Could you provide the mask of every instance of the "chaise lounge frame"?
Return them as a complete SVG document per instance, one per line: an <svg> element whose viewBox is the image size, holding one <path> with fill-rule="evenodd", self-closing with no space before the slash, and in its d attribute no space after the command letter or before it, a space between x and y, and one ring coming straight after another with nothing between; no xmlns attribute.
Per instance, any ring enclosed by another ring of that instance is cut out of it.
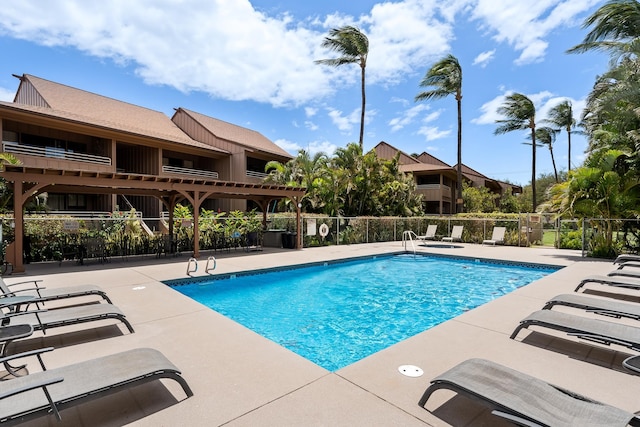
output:
<svg viewBox="0 0 640 427"><path fill-rule="evenodd" d="M433 379L419 401L419 405L424 408L431 395L437 390L448 389L489 407L494 415L523 426L551 426L555 427L585 425L597 426L620 427L629 425L640 426L640 419L632 413L593 400L512 369L484 359L468 359Z"/></svg>
<svg viewBox="0 0 640 427"><path fill-rule="evenodd" d="M36 279L8 284L0 277L0 292L4 295L0 295L2 297L29 295L34 297L33 303L38 303L79 297L94 296L98 296L111 305L111 300L103 289L96 285L84 285L70 286L50 289L39 285L43 280ZM12 289L13 287L31 283L34 285L28 288Z"/></svg>
<svg viewBox="0 0 640 427"><path fill-rule="evenodd" d="M0 362L7 362L14 359L29 356L36 356L43 370L9 380L0 382L0 423L15 425L53 413L57 419L61 419L60 411L76 405L145 383L165 378L177 381L185 393L187 398L193 396L193 392L179 370L159 351L149 348L139 348L49 370L46 369L41 357L42 353L53 350L53 348L45 348L0 358Z"/></svg>
<svg viewBox="0 0 640 427"><path fill-rule="evenodd" d="M616 344L622 346L638 351L640 351L640 328L628 325L564 313L563 312L547 310L540 310L533 313L519 323L509 338L514 339L522 329L532 326L544 327L564 332L571 336L590 341L606 345Z"/></svg>

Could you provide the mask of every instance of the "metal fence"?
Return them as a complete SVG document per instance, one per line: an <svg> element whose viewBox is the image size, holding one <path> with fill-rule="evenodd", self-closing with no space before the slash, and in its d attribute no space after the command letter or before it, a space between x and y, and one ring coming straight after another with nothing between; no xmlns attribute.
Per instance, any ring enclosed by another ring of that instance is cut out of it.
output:
<svg viewBox="0 0 640 427"><path fill-rule="evenodd" d="M437 225L435 242L449 235L455 225L463 225L462 242L479 244L490 238L494 227L506 227L504 244L510 246L549 246L561 249L576 249L582 251L583 256L612 257L620 253L638 253L640 249L640 220L591 218L561 219L549 214L523 214L515 216L496 217L436 216L406 217L330 217L315 215L303 215L301 226L303 247L401 241L405 232L410 231L419 236L424 235L429 225ZM134 254L157 253L166 232L166 218L146 218L140 212L117 215L102 212L92 214L67 214L25 215L25 237L33 257L38 259L65 256L66 248L84 239L100 236L105 238L114 254ZM265 246L290 248L295 246L296 219L294 215L268 214L266 227L261 236ZM175 218L176 223L174 239L182 251L192 250L192 218ZM200 241L202 250L225 248L232 242L202 226ZM0 239L3 247L14 239L11 216L0 217ZM226 217L216 219L224 229Z"/></svg>

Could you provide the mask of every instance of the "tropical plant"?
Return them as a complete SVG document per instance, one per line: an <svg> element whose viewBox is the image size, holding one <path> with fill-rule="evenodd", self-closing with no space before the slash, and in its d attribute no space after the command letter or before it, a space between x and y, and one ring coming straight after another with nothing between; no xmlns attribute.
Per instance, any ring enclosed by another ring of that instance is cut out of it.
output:
<svg viewBox="0 0 640 427"><path fill-rule="evenodd" d="M271 168L266 181L284 185L303 186L307 187L307 193L302 200L304 212L323 213L330 216L389 215L416 215L421 213L422 200L416 189L413 177L400 171L399 166L399 156L391 160L379 159L373 150L363 154L358 144L353 143L338 149L332 158L328 158L324 155L317 155L311 158L302 149L297 157L284 164L271 163L266 167Z"/></svg>
<svg viewBox="0 0 640 427"><path fill-rule="evenodd" d="M549 149L553 167L555 180L557 182L559 182L557 169L554 156L553 149L553 145L555 141L557 131L550 127L540 127L536 129L536 140L540 142L542 145L546 145Z"/></svg>
<svg viewBox="0 0 640 427"><path fill-rule="evenodd" d="M328 159L326 153L318 152L312 158L306 150L300 150L295 158L285 164L275 161L271 161L266 164L265 170L268 174L264 182L272 182L284 185L305 187L306 191L300 202L303 206L304 212L322 212L325 203L322 192L324 186L327 180L328 170L326 166ZM291 207L290 200L287 206Z"/></svg>
<svg viewBox="0 0 640 427"><path fill-rule="evenodd" d="M602 218L604 240L602 244L606 247L612 247L613 237L613 219L618 218L638 217L640 213L639 207L640 197L640 183L636 174L630 167L630 154L619 150L610 150L590 158L583 167L572 170L567 181L553 186L549 191L551 196L548 209L561 215L575 217Z"/></svg>
<svg viewBox="0 0 640 427"><path fill-rule="evenodd" d="M367 58L369 50L369 42L367 36L359 29L355 27L346 25L340 28L335 28L329 31L329 36L324 38L321 46L335 52L341 55L335 58L316 60L316 64L322 64L335 67L347 64L358 64L361 69L361 112L359 144L362 151L363 144L366 96L365 89L365 73Z"/></svg>
<svg viewBox="0 0 640 427"><path fill-rule="evenodd" d="M461 107L462 93L462 70L458 60L455 56L449 54L431 67L427 72L425 76L420 83L420 87L433 87L433 89L421 92L415 97L415 101L438 99L446 97L450 95L454 95L457 105L457 171L456 210L459 214L463 211L462 162L462 111Z"/></svg>
<svg viewBox="0 0 640 427"><path fill-rule="evenodd" d="M567 133L568 149L568 171L571 170L571 139L572 131L576 125L576 121L573 114L572 104L570 100L564 100L554 107L548 112L548 118L542 121L553 125L558 130L564 129Z"/></svg>
<svg viewBox="0 0 640 427"><path fill-rule="evenodd" d="M492 192L486 187L474 187L470 186L465 182L464 184L463 195L465 207L467 212L484 213L492 212L496 211L496 201L500 196L497 194Z"/></svg>
<svg viewBox="0 0 640 427"><path fill-rule="evenodd" d="M637 56L633 51L638 49L637 43L640 36L640 3L636 0L610 0L596 11L584 21L583 28L593 27L587 34L581 43L568 50L567 53L581 53L593 50L600 50L607 51L615 57L622 55L627 56L631 54Z"/></svg>
<svg viewBox="0 0 640 427"><path fill-rule="evenodd" d="M518 130L530 130L531 143L532 147L532 177L531 181L532 195L532 209L535 213L537 207L535 182L536 176L536 136L535 107L532 101L524 95L519 93L513 93L505 98L504 102L498 109L498 113L506 118L495 121L499 126L495 129L494 134L499 135Z"/></svg>
<svg viewBox="0 0 640 427"><path fill-rule="evenodd" d="M0 211L5 211L7 206L9 205L13 196L12 192L7 185L4 178L0 177ZM2 152L4 153L0 153L0 171L4 170L4 165L18 165L22 162L12 154Z"/></svg>

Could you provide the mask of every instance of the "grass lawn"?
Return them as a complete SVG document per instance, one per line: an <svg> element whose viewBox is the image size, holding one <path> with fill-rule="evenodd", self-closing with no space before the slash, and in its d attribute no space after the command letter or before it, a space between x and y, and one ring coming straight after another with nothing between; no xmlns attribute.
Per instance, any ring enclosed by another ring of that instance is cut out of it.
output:
<svg viewBox="0 0 640 427"><path fill-rule="evenodd" d="M554 246L555 244L556 234L556 230L544 230L542 240L542 245L545 246Z"/></svg>

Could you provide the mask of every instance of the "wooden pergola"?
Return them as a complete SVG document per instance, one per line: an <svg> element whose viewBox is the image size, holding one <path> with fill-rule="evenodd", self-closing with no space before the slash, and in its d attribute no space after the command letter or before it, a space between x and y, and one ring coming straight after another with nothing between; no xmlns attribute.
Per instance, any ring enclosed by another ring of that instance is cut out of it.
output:
<svg viewBox="0 0 640 427"><path fill-rule="evenodd" d="M173 214L175 206L185 200L193 207L194 217L194 257L199 257L199 213L202 202L210 198L223 199L242 199L251 200L259 205L263 213L263 223L266 223L268 204L275 199L289 198L296 208L297 249L301 249L301 221L300 202L305 193L305 188L263 184L253 184L194 178L171 177L123 173L76 171L6 165L0 174L13 190L14 221L16 238L14 244L7 248L7 259L12 260L14 273L24 272L23 247L22 237L24 230L24 207L28 200L41 193L46 192L77 194L115 194L152 196L162 201L169 213L169 234L173 236Z"/></svg>

